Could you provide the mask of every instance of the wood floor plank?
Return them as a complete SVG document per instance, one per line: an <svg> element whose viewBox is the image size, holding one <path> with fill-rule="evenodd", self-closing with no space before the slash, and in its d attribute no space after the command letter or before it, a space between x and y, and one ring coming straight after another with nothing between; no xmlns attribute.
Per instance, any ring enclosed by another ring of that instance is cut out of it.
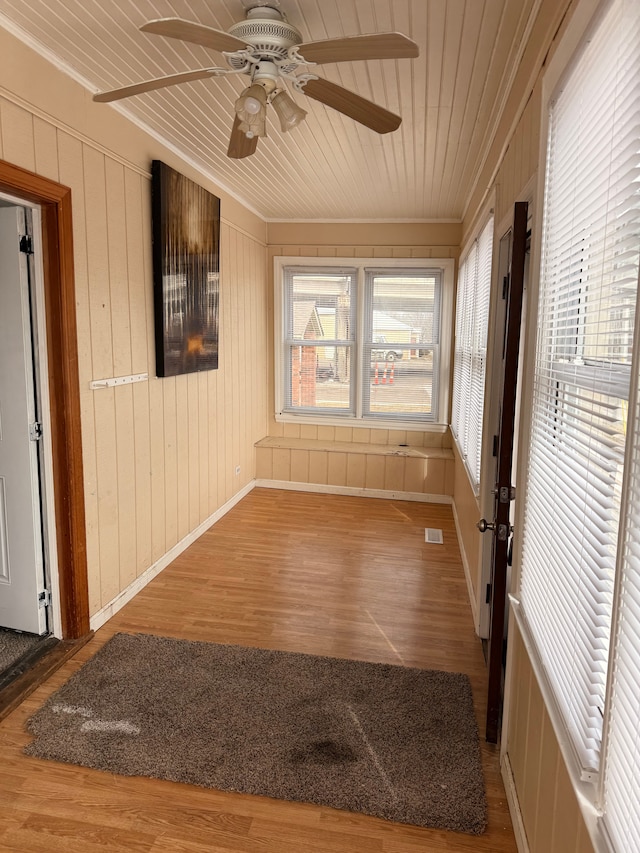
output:
<svg viewBox="0 0 640 853"><path fill-rule="evenodd" d="M486 671L480 642L475 635L451 509L447 506L352 497L255 489L166 569L0 724L0 850L15 853L146 851L150 853L357 853L450 853L455 852L514 853L516 848L498 764L498 748L482 743L481 749L489 809L488 832L479 837L413 827L317 806L215 791L153 779L119 777L94 770L28 758L21 752L30 739L24 724L41 703L118 631L138 632L464 672L470 675L478 724L483 725L486 703ZM424 527L442 528L444 545L425 544Z"/></svg>

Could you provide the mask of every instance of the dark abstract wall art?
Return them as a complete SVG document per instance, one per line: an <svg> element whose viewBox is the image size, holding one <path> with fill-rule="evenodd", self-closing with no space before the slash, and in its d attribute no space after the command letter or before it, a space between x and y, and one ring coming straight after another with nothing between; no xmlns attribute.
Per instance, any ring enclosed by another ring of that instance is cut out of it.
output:
<svg viewBox="0 0 640 853"><path fill-rule="evenodd" d="M218 368L219 335L219 275L220 199L160 161L154 159L152 166L153 261L156 353L156 371L159 378Z"/></svg>

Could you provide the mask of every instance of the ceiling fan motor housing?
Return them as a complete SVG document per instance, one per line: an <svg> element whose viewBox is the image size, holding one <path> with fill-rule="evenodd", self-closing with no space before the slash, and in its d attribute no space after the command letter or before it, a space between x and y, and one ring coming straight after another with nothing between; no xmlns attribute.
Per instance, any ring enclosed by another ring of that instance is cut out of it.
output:
<svg viewBox="0 0 640 853"><path fill-rule="evenodd" d="M302 37L299 31L283 19L282 15L278 9L267 6L259 6L248 10L246 19L233 25L228 29L228 33L243 41L254 48L255 52L264 58L285 59L290 48L302 43Z"/></svg>

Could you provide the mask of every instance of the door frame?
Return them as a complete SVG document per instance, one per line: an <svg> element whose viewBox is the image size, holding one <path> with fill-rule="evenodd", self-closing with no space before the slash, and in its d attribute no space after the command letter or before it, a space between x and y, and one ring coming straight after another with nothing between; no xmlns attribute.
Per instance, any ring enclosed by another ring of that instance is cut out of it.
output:
<svg viewBox="0 0 640 853"><path fill-rule="evenodd" d="M0 160L0 190L20 199L40 205L41 213L46 338L53 465L54 502L62 639L78 639L90 633L84 490L75 297L71 192L70 188Z"/></svg>

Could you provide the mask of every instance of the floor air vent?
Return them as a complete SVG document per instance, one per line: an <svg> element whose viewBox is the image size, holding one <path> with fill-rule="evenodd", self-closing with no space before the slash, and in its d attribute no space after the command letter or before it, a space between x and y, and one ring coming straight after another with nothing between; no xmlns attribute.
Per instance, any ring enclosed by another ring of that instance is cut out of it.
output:
<svg viewBox="0 0 640 853"><path fill-rule="evenodd" d="M443 544L443 533L441 529L431 528L425 528L425 542L432 544Z"/></svg>

